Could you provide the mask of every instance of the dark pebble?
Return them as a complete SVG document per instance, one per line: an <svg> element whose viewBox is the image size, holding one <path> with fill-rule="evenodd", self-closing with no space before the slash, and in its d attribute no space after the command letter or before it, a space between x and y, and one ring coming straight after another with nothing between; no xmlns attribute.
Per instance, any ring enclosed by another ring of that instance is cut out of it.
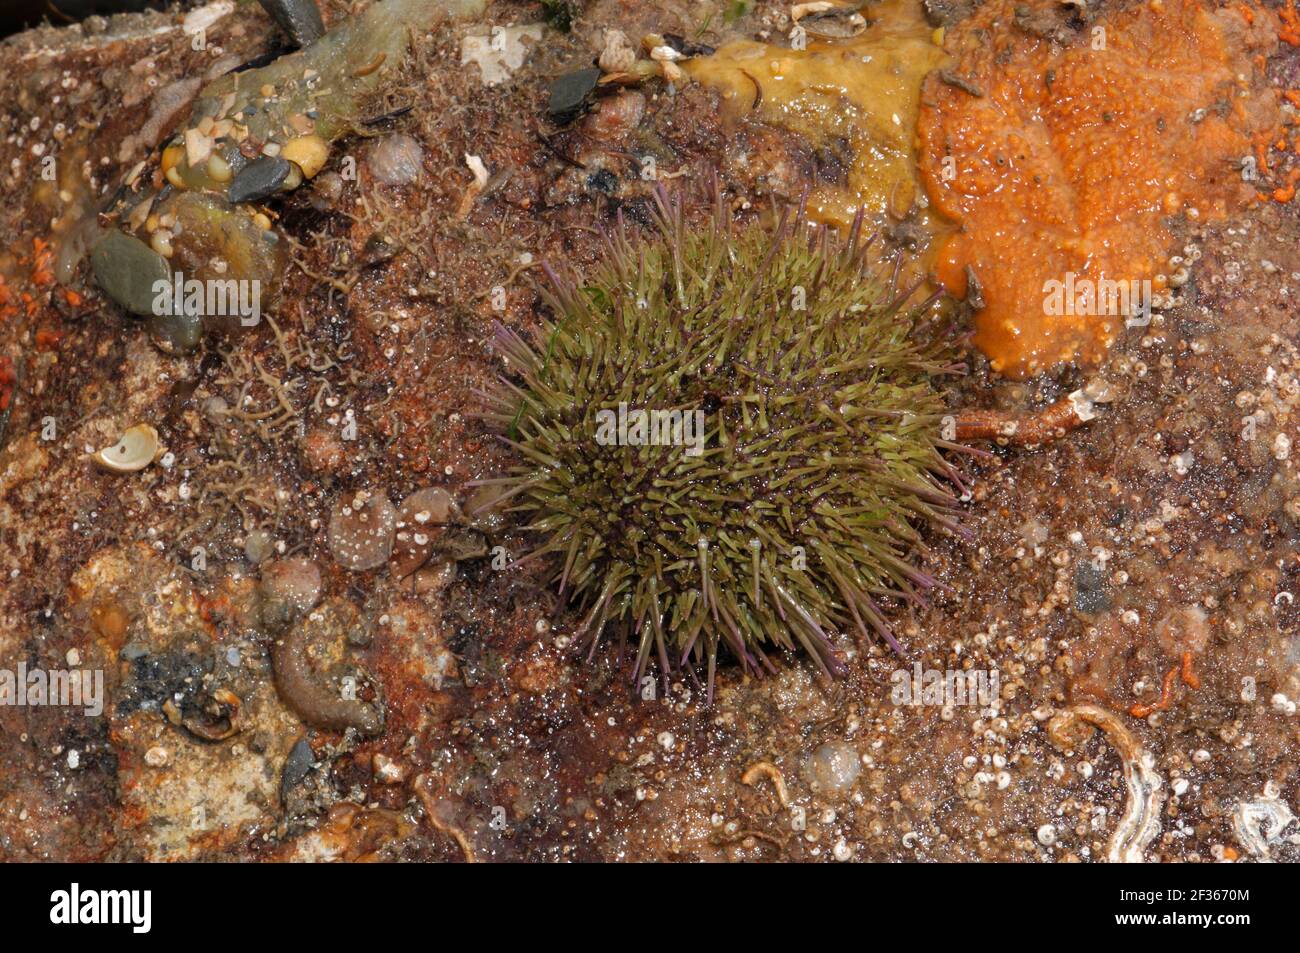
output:
<svg viewBox="0 0 1300 953"><path fill-rule="evenodd" d="M151 315L148 320L149 333L160 349L169 354L185 354L193 352L200 344L203 334L203 325L202 316L198 314L188 314L183 311L177 314Z"/></svg>
<svg viewBox="0 0 1300 953"><path fill-rule="evenodd" d="M279 191L291 172L291 166L288 161L279 157L264 156L251 161L233 177L228 188L228 199L232 204L259 201L268 197Z"/></svg>
<svg viewBox="0 0 1300 953"><path fill-rule="evenodd" d="M325 32L322 18L314 0L259 0L260 4L296 46L303 47L311 44Z"/></svg>
<svg viewBox="0 0 1300 953"><path fill-rule="evenodd" d="M1111 607L1112 602L1108 594L1101 590L1078 590L1075 596L1075 607L1080 612L1091 615L1106 611Z"/></svg>
<svg viewBox="0 0 1300 953"><path fill-rule="evenodd" d="M127 310L138 315L151 315L153 308L155 283L159 281L170 282L170 269L166 260L139 239L116 230L110 230L95 246L91 255L92 270L97 284L118 304Z"/></svg>
<svg viewBox="0 0 1300 953"><path fill-rule="evenodd" d="M680 35L671 33L664 33L663 38L668 45L677 52L687 57L697 57L713 55L716 51L714 47L704 44L693 42Z"/></svg>
<svg viewBox="0 0 1300 953"><path fill-rule="evenodd" d="M601 72L598 68L589 68L562 75L551 82L548 106L548 113L553 120L564 122L574 118L586 104L599 79Z"/></svg>
<svg viewBox="0 0 1300 953"><path fill-rule="evenodd" d="M1075 590L1074 602L1076 610L1089 614L1095 614L1109 609L1112 603L1103 571L1097 569L1090 561L1083 561L1077 565L1074 576Z"/></svg>
<svg viewBox="0 0 1300 953"><path fill-rule="evenodd" d="M293 746L286 759L282 771L280 791L282 799L305 780L312 767L314 757L311 747L305 739L301 739Z"/></svg>

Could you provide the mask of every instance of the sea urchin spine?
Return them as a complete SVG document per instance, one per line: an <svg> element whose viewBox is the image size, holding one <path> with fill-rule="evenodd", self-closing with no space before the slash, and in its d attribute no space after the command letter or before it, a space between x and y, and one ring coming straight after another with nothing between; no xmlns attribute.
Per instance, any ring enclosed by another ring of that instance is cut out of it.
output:
<svg viewBox="0 0 1300 953"><path fill-rule="evenodd" d="M784 214L773 233L756 226L735 230L720 196L705 228L687 227L680 204L661 190L656 199L658 237L634 245L620 225L607 240L605 260L580 284L547 268L550 287L542 292L556 320L544 323L536 349L510 329L499 328L498 345L511 374L488 394L489 418L524 462L494 481L496 503L514 513L541 542L526 559L553 558L558 588L583 610L576 641L591 654L607 627L632 636L638 649L631 677L640 679L654 654L665 677L676 666L707 669L710 695L720 645L752 673L773 668L771 653L800 648L829 676L843 669L833 634L853 629L864 638L876 633L901 653L880 605L882 597L918 601L935 580L910 562L925 523L956 529L955 471L941 454L944 401L935 379L956 370L940 336L916 333L927 304L908 305L914 289L897 289L898 263L871 261L857 223L845 240L808 230L802 211Z"/></svg>

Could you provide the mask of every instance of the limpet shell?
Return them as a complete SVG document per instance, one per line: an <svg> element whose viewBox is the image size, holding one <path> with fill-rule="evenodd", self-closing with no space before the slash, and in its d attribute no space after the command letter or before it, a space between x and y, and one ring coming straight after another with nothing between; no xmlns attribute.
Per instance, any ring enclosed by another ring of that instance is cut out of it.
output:
<svg viewBox="0 0 1300 953"><path fill-rule="evenodd" d="M155 460L164 450L160 443L157 431L149 424L139 424L124 432L117 443L94 454L93 459L99 466L112 472L123 473L135 472L143 469Z"/></svg>
<svg viewBox="0 0 1300 953"><path fill-rule="evenodd" d="M429 487L414 492L403 501L398 511L395 541L390 568L396 577L405 578L426 564L434 551L435 544L444 532L444 526L455 511L455 501L451 494L443 487Z"/></svg>
<svg viewBox="0 0 1300 953"><path fill-rule="evenodd" d="M380 138L371 147L366 156L367 167L374 179L386 185L400 186L410 184L419 178L423 168L424 150L418 141L411 136L399 133Z"/></svg>
<svg viewBox="0 0 1300 953"><path fill-rule="evenodd" d="M340 565L352 571L362 571L376 568L386 563L392 553L398 513L382 491L372 493L351 493L336 503L331 516L328 533L330 550Z"/></svg>

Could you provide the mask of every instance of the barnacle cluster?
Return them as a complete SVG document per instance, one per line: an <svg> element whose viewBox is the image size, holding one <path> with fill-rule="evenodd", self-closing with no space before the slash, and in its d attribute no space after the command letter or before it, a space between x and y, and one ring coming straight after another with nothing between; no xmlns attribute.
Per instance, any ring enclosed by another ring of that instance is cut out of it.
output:
<svg viewBox="0 0 1300 953"><path fill-rule="evenodd" d="M773 669L773 655L800 648L828 675L844 667L837 635L880 636L901 652L886 619L885 601L919 601L936 580L912 563L925 523L956 529L958 473L944 457L942 377L956 372L942 335L926 331L933 309L896 285L900 261L872 257L859 220L844 240L809 227L801 211L783 213L775 228L735 227L720 197L705 227L688 226L681 203L661 191L656 200L657 237L636 245L619 225L600 264L581 283L547 268L550 286L543 291L555 320L544 323L535 346L503 327L497 339L509 371L488 397L490 418L524 461L491 483L496 501L540 540L526 559L551 559L560 591L584 610L575 642L591 654L607 629L631 636L636 645L635 680L656 656L661 672L707 670L710 689L721 645L749 672ZM692 447L691 415L703 425Z"/></svg>

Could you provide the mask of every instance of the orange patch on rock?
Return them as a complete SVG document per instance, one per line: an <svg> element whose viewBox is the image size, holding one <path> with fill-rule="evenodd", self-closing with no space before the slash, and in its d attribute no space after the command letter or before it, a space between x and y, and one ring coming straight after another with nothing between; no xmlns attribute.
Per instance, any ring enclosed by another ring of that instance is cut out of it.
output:
<svg viewBox="0 0 1300 953"><path fill-rule="evenodd" d="M1044 0L994 0L950 33L947 46L958 60L952 71L973 86L980 96L931 75L925 89L918 128L922 177L933 205L961 227L939 248L934 275L953 294L965 295L968 265L980 283L986 306L977 314L975 341L997 371L1019 379L1068 361L1095 366L1123 327L1123 314L1049 314L1045 298L1052 281L1096 289L1099 281L1143 281L1163 271L1173 240L1168 218L1194 210L1202 222L1245 206L1255 194L1238 169L1257 141L1272 141L1280 124L1277 92L1264 87L1257 64L1277 46L1278 18L1260 7L1250 19L1239 8L1215 9L1198 0L1153 0L1079 29L1064 48L1018 27L1015 11L1037 15L1051 6ZM1107 311L1107 306L1085 303L1084 311Z"/></svg>
<svg viewBox="0 0 1300 953"><path fill-rule="evenodd" d="M0 354L0 412L7 411L11 403L13 391L17 381L17 376L13 359Z"/></svg>

